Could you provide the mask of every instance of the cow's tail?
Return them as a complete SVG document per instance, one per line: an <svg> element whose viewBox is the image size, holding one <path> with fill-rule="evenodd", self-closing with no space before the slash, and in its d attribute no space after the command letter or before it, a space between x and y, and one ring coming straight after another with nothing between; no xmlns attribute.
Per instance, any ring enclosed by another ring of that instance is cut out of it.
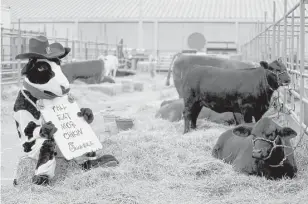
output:
<svg viewBox="0 0 308 204"><path fill-rule="evenodd" d="M173 56L173 57L170 65L168 71L168 73L166 81L166 86L169 86L170 84L171 69L173 66L175 59L181 54L183 53L179 52L177 53Z"/></svg>

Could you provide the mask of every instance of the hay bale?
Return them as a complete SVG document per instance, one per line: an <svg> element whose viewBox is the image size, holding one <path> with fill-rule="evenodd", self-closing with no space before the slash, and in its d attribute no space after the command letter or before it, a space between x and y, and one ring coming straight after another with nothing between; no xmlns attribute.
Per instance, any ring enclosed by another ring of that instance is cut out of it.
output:
<svg viewBox="0 0 308 204"><path fill-rule="evenodd" d="M124 130L122 131L128 130L132 128L133 128L134 124L133 120L129 118L116 118L116 123L118 130Z"/></svg>
<svg viewBox="0 0 308 204"><path fill-rule="evenodd" d="M134 90L137 91L143 91L144 89L144 84L141 82L134 82L133 87L134 85Z"/></svg>
<svg viewBox="0 0 308 204"><path fill-rule="evenodd" d="M101 82L102 83L115 83L114 79L112 79L112 78L108 76L104 76Z"/></svg>
<svg viewBox="0 0 308 204"><path fill-rule="evenodd" d="M104 83L106 84L95 85L89 86L87 87L91 90L94 90L102 92L107 95L112 96L116 95L122 92L122 85L120 84L114 83L116 84Z"/></svg>
<svg viewBox="0 0 308 204"><path fill-rule="evenodd" d="M17 168L16 177L18 186L23 185L31 184L32 182L32 178L34 175L37 162L36 160L29 158L22 158L19 162ZM68 161L63 158L56 157L56 164L55 175L53 179L51 179L51 185L55 183L63 180L67 177L74 173L78 172L82 172L82 169L78 166L76 162L72 161Z"/></svg>
<svg viewBox="0 0 308 204"><path fill-rule="evenodd" d="M123 80L121 81L122 85L122 91L125 92L129 92L129 93L134 91L134 84L132 80Z"/></svg>

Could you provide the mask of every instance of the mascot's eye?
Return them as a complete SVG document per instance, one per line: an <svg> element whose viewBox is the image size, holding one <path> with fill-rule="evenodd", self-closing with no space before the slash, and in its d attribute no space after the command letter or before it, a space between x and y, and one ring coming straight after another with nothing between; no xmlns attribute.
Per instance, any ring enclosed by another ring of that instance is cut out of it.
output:
<svg viewBox="0 0 308 204"><path fill-rule="evenodd" d="M40 66L39 68L38 66L38 71L43 72L41 71L45 71L49 68L45 66Z"/></svg>

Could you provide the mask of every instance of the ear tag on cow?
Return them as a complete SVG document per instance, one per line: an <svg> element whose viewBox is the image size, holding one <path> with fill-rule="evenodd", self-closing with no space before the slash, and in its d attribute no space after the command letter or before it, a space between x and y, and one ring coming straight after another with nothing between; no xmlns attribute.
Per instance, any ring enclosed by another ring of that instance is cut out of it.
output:
<svg viewBox="0 0 308 204"><path fill-rule="evenodd" d="M68 101L71 103L73 103L75 100L72 94L68 93Z"/></svg>
<svg viewBox="0 0 308 204"><path fill-rule="evenodd" d="M44 105L43 100L39 100L41 99L37 100L36 104L37 103L36 105L38 110L40 110L44 109Z"/></svg>

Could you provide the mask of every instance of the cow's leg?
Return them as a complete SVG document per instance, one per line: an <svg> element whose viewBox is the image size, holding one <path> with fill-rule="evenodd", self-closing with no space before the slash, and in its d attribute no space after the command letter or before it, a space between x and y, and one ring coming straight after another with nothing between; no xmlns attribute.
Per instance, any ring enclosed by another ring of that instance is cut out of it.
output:
<svg viewBox="0 0 308 204"><path fill-rule="evenodd" d="M247 123L251 123L253 122L252 118L253 116L252 112L253 114L253 110L249 108L247 108L244 113L244 122Z"/></svg>
<svg viewBox="0 0 308 204"><path fill-rule="evenodd" d="M191 120L191 112L194 105L194 97L191 95L190 95L186 98L188 99L184 99L184 109L183 113L184 123L184 134L190 131L190 127L189 124Z"/></svg>
<svg viewBox="0 0 308 204"><path fill-rule="evenodd" d="M113 71L113 74L115 80L116 76L117 69L116 67Z"/></svg>
<svg viewBox="0 0 308 204"><path fill-rule="evenodd" d="M255 122L257 122L261 119L264 114L264 113L257 112L254 114Z"/></svg>
<svg viewBox="0 0 308 204"><path fill-rule="evenodd" d="M56 155L55 149L55 145L56 145L54 140L45 140L42 144L40 149L39 152L38 160L35 172L35 174L32 180L33 183L38 185L49 184L49 179L53 178L56 165L55 155ZM36 142L40 142L37 138Z"/></svg>
<svg viewBox="0 0 308 204"><path fill-rule="evenodd" d="M195 102L191 110L191 127L192 129L196 129L196 125L198 116L202 108L203 107L199 104L201 103Z"/></svg>

